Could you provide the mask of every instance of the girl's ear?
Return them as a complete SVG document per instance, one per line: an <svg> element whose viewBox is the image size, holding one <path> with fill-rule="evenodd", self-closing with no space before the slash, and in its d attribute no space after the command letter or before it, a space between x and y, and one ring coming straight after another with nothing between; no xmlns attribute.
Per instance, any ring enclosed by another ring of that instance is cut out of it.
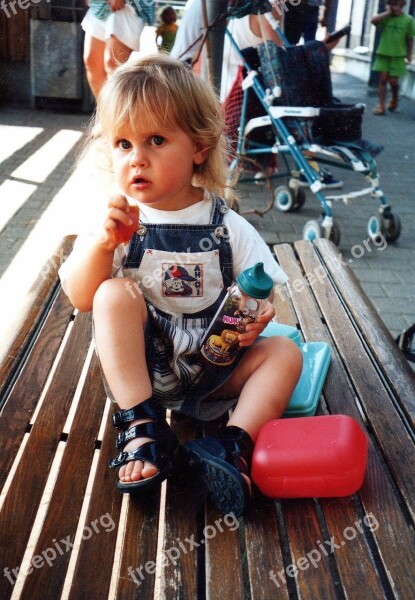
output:
<svg viewBox="0 0 415 600"><path fill-rule="evenodd" d="M209 152L209 148L203 146L198 144L196 147L194 157L194 164L198 165L203 164L206 160Z"/></svg>

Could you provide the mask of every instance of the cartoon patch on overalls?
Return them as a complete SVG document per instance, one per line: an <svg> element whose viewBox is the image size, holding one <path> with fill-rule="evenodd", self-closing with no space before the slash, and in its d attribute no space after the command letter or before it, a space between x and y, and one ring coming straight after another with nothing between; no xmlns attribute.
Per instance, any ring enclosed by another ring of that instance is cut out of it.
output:
<svg viewBox="0 0 415 600"><path fill-rule="evenodd" d="M186 265L187 269L179 265L171 265L164 271L163 286L163 296L186 296L201 296L201 272L200 265ZM189 274L189 270L193 270L194 275ZM163 270L168 265L163 265Z"/></svg>

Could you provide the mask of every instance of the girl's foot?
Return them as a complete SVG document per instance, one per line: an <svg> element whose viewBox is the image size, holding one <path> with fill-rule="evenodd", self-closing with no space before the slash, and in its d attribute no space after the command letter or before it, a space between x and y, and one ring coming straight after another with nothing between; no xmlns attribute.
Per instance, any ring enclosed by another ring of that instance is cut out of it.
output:
<svg viewBox="0 0 415 600"><path fill-rule="evenodd" d="M373 109L373 114L376 115L380 116L385 114L385 108L379 105Z"/></svg>
<svg viewBox="0 0 415 600"><path fill-rule="evenodd" d="M224 514L232 513L237 517L243 516L247 509L251 494L251 483L249 475L251 467L251 462L254 446L252 439L243 429L235 426L225 427L223 434L213 437L206 437L183 444L183 449L187 456L190 467L194 466L199 470L206 488L214 505Z"/></svg>
<svg viewBox="0 0 415 600"><path fill-rule="evenodd" d="M113 415L113 424L121 430L118 436L116 446L122 450L118 456L110 461L110 467L115 468L120 467L117 488L122 492L127 493L136 492L154 487L166 479L170 472L172 465L172 456L178 445L177 437L164 419L163 412L150 398L130 409L121 410ZM128 424L128 428L123 427Z"/></svg>

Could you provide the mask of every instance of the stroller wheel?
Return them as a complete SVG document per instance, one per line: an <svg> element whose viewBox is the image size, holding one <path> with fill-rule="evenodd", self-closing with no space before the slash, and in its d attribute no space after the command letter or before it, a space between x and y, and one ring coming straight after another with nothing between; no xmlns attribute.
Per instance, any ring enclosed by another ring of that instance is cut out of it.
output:
<svg viewBox="0 0 415 600"><path fill-rule="evenodd" d="M376 215L372 215L369 219L367 227L367 231L369 236L372 241L376 243L380 241L382 237L386 238L386 227L385 220L382 215L378 214Z"/></svg>
<svg viewBox="0 0 415 600"><path fill-rule="evenodd" d="M300 210L303 206L306 200L306 194L303 188L298 188L293 192L295 196L295 201L294 205L293 210L296 211Z"/></svg>
<svg viewBox="0 0 415 600"><path fill-rule="evenodd" d="M288 187L283 185L276 188L274 195L274 206L282 212L288 212L294 210L296 202L294 194Z"/></svg>
<svg viewBox="0 0 415 600"><path fill-rule="evenodd" d="M341 237L340 229L336 222L334 221L333 220L331 230L329 236L329 240L331 241L337 246L339 245Z"/></svg>
<svg viewBox="0 0 415 600"><path fill-rule="evenodd" d="M323 237L321 223L316 220L309 220L305 225L303 229L303 239L311 241Z"/></svg>
<svg viewBox="0 0 415 600"><path fill-rule="evenodd" d="M400 220L398 216L390 212L388 216L384 217L385 231L385 237L388 242L395 242L399 238L401 231L401 224Z"/></svg>

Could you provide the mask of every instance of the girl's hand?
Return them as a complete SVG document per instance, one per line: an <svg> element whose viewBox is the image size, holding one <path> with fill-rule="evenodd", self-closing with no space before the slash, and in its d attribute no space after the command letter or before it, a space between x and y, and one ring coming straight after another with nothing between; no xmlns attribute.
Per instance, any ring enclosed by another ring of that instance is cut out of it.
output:
<svg viewBox="0 0 415 600"><path fill-rule="evenodd" d="M108 205L108 210L107 217L101 229L97 234L98 244L107 251L114 251L118 245L128 242L138 227L138 223L139 211L137 206L130 206L124 195L118 195L110 198Z"/></svg>
<svg viewBox="0 0 415 600"><path fill-rule="evenodd" d="M238 338L240 347L250 346L263 331L267 325L273 318L275 315L275 309L272 303L268 301L263 312L257 317L255 322L247 325L244 333L240 334Z"/></svg>

